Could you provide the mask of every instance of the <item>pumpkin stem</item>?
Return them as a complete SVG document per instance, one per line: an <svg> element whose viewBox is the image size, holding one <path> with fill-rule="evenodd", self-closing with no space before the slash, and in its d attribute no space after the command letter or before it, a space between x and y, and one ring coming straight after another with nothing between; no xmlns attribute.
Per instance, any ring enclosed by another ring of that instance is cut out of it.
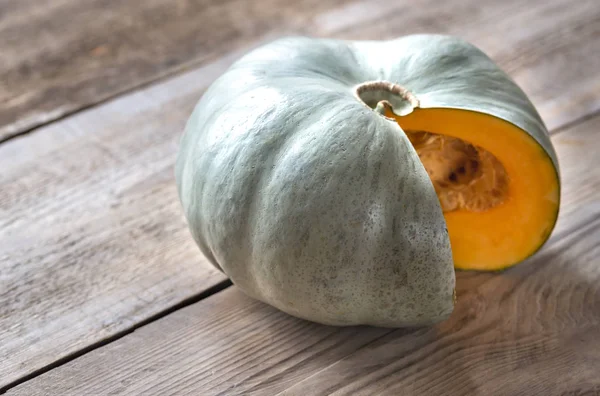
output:
<svg viewBox="0 0 600 396"><path fill-rule="evenodd" d="M382 100L378 102L374 110L378 113L383 116L386 116L386 111L389 109L391 112L392 107L390 103L389 102L385 100Z"/></svg>
<svg viewBox="0 0 600 396"><path fill-rule="evenodd" d="M380 114L385 116L385 109L388 108L397 116L403 116L411 113L415 108L419 107L419 101L412 92L397 84L386 81L370 81L358 85L355 89L355 95L359 101Z"/></svg>

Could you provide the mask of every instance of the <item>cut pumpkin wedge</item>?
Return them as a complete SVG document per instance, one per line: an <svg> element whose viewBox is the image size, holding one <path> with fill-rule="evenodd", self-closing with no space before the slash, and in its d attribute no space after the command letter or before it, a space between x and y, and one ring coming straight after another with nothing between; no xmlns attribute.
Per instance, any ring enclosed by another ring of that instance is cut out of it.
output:
<svg viewBox="0 0 600 396"><path fill-rule="evenodd" d="M559 177L551 158L538 143L523 130L508 122L493 116L468 110L441 108L417 108L409 114L399 117L389 111L385 115L395 119L411 141L431 179L442 206L450 238L455 268L469 270L501 270L519 263L537 251L549 237L558 216L560 188Z"/></svg>

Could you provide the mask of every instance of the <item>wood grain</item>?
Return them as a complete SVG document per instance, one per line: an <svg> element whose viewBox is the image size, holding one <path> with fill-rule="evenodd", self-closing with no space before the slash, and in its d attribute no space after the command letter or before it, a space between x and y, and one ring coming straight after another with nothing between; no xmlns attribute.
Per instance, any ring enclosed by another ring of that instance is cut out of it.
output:
<svg viewBox="0 0 600 396"><path fill-rule="evenodd" d="M337 1L300 0L291 2L286 0L228 0L224 1L204 0L131 0L117 1L95 0L10 0L0 2L0 104L0 141L7 138L118 94L194 65L210 60L253 42L276 31L283 33L296 31L305 20L336 5Z"/></svg>
<svg viewBox="0 0 600 396"><path fill-rule="evenodd" d="M172 168L183 124L205 87L248 47L232 52L232 48L261 37L263 33L229 41L220 36L225 47L214 49L229 54L209 64L72 116L0 145L0 328L0 389L48 365L125 331L224 280L223 276L212 269L198 253L186 231L175 193ZM480 41L499 63L510 69L547 119L553 120L551 125L561 126L582 115L582 108L573 108L566 103L593 103L584 111L594 111L596 96L589 97L598 80L597 58L588 55L598 48L595 19L599 14L591 1L581 1L573 8L564 0L540 1L521 9L514 0L503 3L487 0L491 11L473 0L455 0L455 12L446 6L430 9L429 17L445 23L424 25L430 30L459 32ZM320 35L372 38L380 34L389 37L420 29L426 19L424 11L417 12L398 1L386 18L368 20L369 13L356 11L356 2L341 6L336 11L320 12L335 6L331 3L314 8L315 19L285 7L267 13L282 13L295 22L289 26ZM65 0L32 8L33 1L3 1L0 10L22 10L0 14L0 23L16 27L52 12L62 12L76 6L84 8L97 3ZM562 222L577 224L600 206L589 197L578 206L568 206ZM491 18L495 15L522 23L522 33L501 34ZM157 21L157 35L186 34L187 24L202 24L200 20L184 22L170 33ZM144 2L145 13L161 19L157 0ZM331 29L332 15L346 15L346 27ZM131 3L123 1L102 13L127 12L117 8ZM242 7L237 0L230 0L214 7ZM124 47L123 59L128 60L133 47ZM90 76L86 87L102 84ZM566 62L560 53L566 53L578 62ZM148 32L147 23L142 21L139 30ZM71 48L59 40L52 45ZM114 75L127 73L115 66ZM581 18L591 24L580 27ZM577 193L592 196L593 190ZM383 32L378 30L380 24L387 24ZM525 23L536 15L536 23ZM126 29L121 33L138 37ZM50 48L51 39L41 42ZM551 95L551 90L558 90L561 95ZM556 105L559 96L565 105ZM118 75L121 86L128 86ZM34 108L31 103L22 108Z"/></svg>
<svg viewBox="0 0 600 396"><path fill-rule="evenodd" d="M527 262L499 274L459 272L458 277L458 304L450 320L430 328L395 330L365 327L336 328L318 325L294 318L247 297L233 287L141 328L133 333L10 390L9 395L33 396L50 394L73 395L89 394L150 395L179 394L224 395L401 395L405 394L510 395L538 395L580 394L600 390L600 265L600 171L594 153L600 152L600 115L591 120L562 132L553 138L563 165L564 209L557 231L546 248ZM586 208L586 216L575 215L580 208Z"/></svg>

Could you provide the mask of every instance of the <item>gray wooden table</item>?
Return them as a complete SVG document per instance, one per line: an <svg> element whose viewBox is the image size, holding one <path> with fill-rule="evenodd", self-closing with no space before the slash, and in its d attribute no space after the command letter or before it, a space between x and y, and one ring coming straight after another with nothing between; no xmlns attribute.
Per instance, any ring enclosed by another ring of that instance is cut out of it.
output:
<svg viewBox="0 0 600 396"><path fill-rule="evenodd" d="M600 2L596 0L445 0L356 0L143 0L0 0L0 391L12 395L536 395L600 395ZM245 296L203 258L190 238L178 202L173 177L174 160L185 119L207 86L245 51L275 37L294 34L357 39L385 39L416 32L437 32L462 36L479 46L513 76L534 102L551 131L562 169L563 205L557 228L546 247L525 263L502 273L457 273L458 304L450 320L430 328L397 330L363 327L339 328L322 326L293 318Z"/></svg>

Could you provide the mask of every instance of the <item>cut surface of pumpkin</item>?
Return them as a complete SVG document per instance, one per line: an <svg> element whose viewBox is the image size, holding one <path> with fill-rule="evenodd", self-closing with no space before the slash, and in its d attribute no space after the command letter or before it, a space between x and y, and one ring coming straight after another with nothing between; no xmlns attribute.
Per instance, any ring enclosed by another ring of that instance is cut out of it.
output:
<svg viewBox="0 0 600 396"><path fill-rule="evenodd" d="M535 253L549 237L557 218L559 203L559 180L553 162L540 145L522 129L497 117L469 110L441 108L417 108L409 114L399 117L388 110L385 115L396 120L411 141L431 179L439 199L446 220L456 268L468 270L500 270L516 264Z"/></svg>

